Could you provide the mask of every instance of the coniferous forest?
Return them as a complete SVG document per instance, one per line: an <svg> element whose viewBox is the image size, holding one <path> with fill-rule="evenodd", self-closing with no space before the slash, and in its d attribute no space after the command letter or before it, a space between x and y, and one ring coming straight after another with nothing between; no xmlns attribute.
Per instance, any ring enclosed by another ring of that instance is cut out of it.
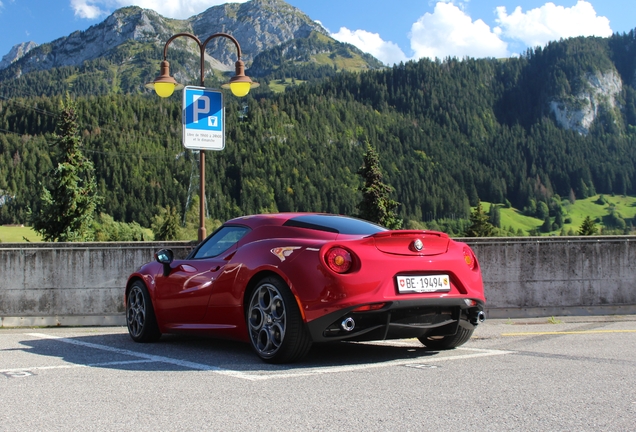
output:
<svg viewBox="0 0 636 432"><path fill-rule="evenodd" d="M519 209L547 208L554 216L561 198L583 198L597 194L636 194L636 56L636 37L633 32L608 38L578 38L555 42L511 59L468 59L422 60L368 72L339 71L288 87L284 93L273 93L265 84L242 100L226 93L226 150L206 153L206 198L209 217L221 220L244 214L280 211L318 211L354 215L360 198L358 172L368 143L377 150L386 183L393 188L399 216L407 221L428 221L441 218L466 219L479 200L512 205ZM141 88L141 84L154 78L150 70L114 90L106 60L85 65L37 72L1 82L0 98L0 224L26 223L29 210L38 211L41 180L52 169L53 135L60 105L68 91L77 105L84 154L93 161L101 203L97 211L124 222L135 222L147 227L162 208L176 207L182 215L198 193L198 154L181 147L181 94L163 100ZM551 98L572 99L585 85L582 75L616 69L623 82L616 109L600 111L587 135L560 127L547 106ZM259 78L265 82L277 79L272 75ZM286 66L286 75L293 77L293 68ZM302 69L305 78L309 77L306 64Z"/></svg>

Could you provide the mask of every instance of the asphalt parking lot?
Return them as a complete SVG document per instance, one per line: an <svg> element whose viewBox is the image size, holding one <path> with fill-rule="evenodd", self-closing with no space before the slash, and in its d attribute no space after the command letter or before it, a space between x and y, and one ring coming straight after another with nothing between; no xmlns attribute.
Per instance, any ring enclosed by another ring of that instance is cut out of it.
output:
<svg viewBox="0 0 636 432"><path fill-rule="evenodd" d="M33 430L262 430L454 430L487 428L491 430L634 430L636 415L636 316L614 317L580 317L521 320L490 320L480 326L469 343L455 350L440 352L425 349L416 339L367 343L342 343L316 346L302 363L280 366L263 364L246 344L191 336L165 336L156 344L134 344L123 327L35 328L0 329L0 431Z"/></svg>

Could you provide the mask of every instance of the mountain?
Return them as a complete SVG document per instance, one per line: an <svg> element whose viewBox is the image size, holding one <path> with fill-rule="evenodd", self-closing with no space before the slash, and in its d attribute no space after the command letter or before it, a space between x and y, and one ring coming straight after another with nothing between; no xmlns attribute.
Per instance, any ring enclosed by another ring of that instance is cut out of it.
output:
<svg viewBox="0 0 636 432"><path fill-rule="evenodd" d="M598 194L636 195L636 32L604 38L582 37L554 42L510 59L456 59L411 61L387 69L350 46L336 42L306 16L279 0L254 0L245 4L218 6L188 20L168 20L141 8L122 8L104 22L85 31L34 48L0 73L0 194L6 198L0 208L0 223L25 223L29 209L38 210L39 184L53 164L55 119L63 93L70 92L77 100L82 142L94 163L102 202L100 210L120 221L135 221L147 227L165 207L178 208L184 215L196 198L197 154L181 147L181 100L179 94L163 100L143 90L143 84L156 76L164 44L171 35L187 29L207 38L204 22L216 22L219 31L245 31L244 56L249 62L248 74L263 84L244 99L226 97L226 150L208 153L206 184L209 217L221 219L263 211L323 211L354 215L359 197L357 173L367 142L378 149L386 183L392 185L406 227L437 220L461 221L479 200L510 205L545 222L546 229L562 223L569 203ZM187 40L175 40L167 52L173 74L182 82L197 82L198 54ZM222 71L231 67L236 55L231 44L211 45L209 58L219 69L206 75L206 85L213 86L225 78ZM288 85L284 92L272 91L284 81ZM245 26L260 29L252 35ZM623 220L625 229L634 221Z"/></svg>
<svg viewBox="0 0 636 432"><path fill-rule="evenodd" d="M3 56L0 62L0 69L4 69L8 67L13 63L23 57L31 50L38 45L34 42L30 41L28 42L24 42L13 46L9 53Z"/></svg>
<svg viewBox="0 0 636 432"><path fill-rule="evenodd" d="M250 73L249 66L258 56L304 40L323 41L319 51L303 53L303 64L321 66L325 64L337 65L340 57L359 59L352 67L356 69L375 69L383 67L381 62L350 45L340 43L331 38L323 27L296 8L280 0L253 0L242 4L230 3L210 8L202 13L185 20L168 19L151 10L134 7L120 8L102 22L87 29L39 46L27 45L15 46L3 61L0 81L11 87L19 84L12 81L30 74L45 71L64 74L64 68L79 68L81 75L93 70L93 79L106 81L102 87L110 87L114 91L130 92L141 91L143 84L156 76L164 45L172 35L185 32L193 34L203 42L212 34L222 32L231 34L239 40L243 59L248 67L248 73L254 76L263 76L273 70L260 68L257 75ZM184 82L198 83L200 51L194 42L187 38L178 38L169 46L168 55L175 78ZM220 72L233 71L237 55L236 47L225 38L216 38L206 46L206 63L213 69ZM286 63L298 65L299 61L296 57ZM319 61L314 60L318 54L324 54ZM286 62L284 56L277 55L277 59ZM57 91L69 90L67 85Z"/></svg>

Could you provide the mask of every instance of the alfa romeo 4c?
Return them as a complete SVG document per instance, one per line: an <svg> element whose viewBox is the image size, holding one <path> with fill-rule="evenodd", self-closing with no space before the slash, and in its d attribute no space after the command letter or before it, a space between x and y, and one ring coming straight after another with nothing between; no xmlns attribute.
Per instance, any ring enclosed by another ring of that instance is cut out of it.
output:
<svg viewBox="0 0 636 432"><path fill-rule="evenodd" d="M326 214L300 213L284 213L247 216L229 220L204 240L183 260L174 259L172 251L163 249L155 254L156 260L144 265L129 277L125 291L125 304L129 334L135 342L149 342L158 340L162 333L202 333L248 342L264 361L274 363L298 361L306 355L313 344L334 341L362 341L407 338L416 338L432 350L452 349L468 341L477 325L484 320L485 299L479 263L468 245L450 239L445 233L416 230L392 230L355 218Z"/></svg>

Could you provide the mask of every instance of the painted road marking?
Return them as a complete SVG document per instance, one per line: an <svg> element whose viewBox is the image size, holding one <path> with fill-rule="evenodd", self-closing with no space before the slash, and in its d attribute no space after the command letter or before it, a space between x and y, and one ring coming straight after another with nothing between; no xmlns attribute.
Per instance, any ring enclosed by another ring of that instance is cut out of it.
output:
<svg viewBox="0 0 636 432"><path fill-rule="evenodd" d="M22 378L26 377L33 376L33 372L22 370L18 370L20 371L4 371L0 372L0 376L1 374L7 378Z"/></svg>
<svg viewBox="0 0 636 432"><path fill-rule="evenodd" d="M579 334L593 334L616 333L636 333L636 330L586 330L584 331L560 331L538 332L532 332L510 333L502 333L501 336L518 336L541 335L556 335Z"/></svg>
<svg viewBox="0 0 636 432"><path fill-rule="evenodd" d="M421 364L422 359L409 359L407 360L396 360L359 365L337 366L309 369L294 373L266 374L244 374L243 378L255 381L273 379L311 376L335 373L350 372L392 366L405 366L411 364ZM463 348L456 348L457 351L461 350L474 351L474 354L469 354L436 358L425 358L426 363L449 361L501 355L511 354L515 351L508 351L489 349L483 349Z"/></svg>
<svg viewBox="0 0 636 432"><path fill-rule="evenodd" d="M153 360L132 360L128 361L124 361L110 362L101 363L79 364L69 364L50 366L37 366L25 368L21 368L5 369L0 370L0 374L11 373L15 373L27 371L49 370L62 369L82 368L91 367L104 367L125 365L132 364L147 363L156 362Z"/></svg>
<svg viewBox="0 0 636 432"><path fill-rule="evenodd" d="M140 363L150 363L154 362L170 364L193 370L210 372L251 381L261 381L265 380L312 376L337 373L359 371L376 368L422 364L422 359L401 359L375 363L339 366L320 367L309 369L303 369L296 372L283 372L279 373L270 371L252 372L243 372L162 356L147 354L119 348L61 337L38 333L27 333L28 336L60 342L134 357L141 360L120 361L114 362L87 364L71 364L51 366L30 367L21 369L12 369L0 370L0 373L28 373L32 371L76 368L81 367L104 367ZM467 352L459 355L425 359L426 364L510 354L515 352L502 350L459 347L455 352ZM401 346L408 345L408 342L397 342ZM380 343L384 345L389 343Z"/></svg>
<svg viewBox="0 0 636 432"><path fill-rule="evenodd" d="M27 335L43 339L48 339L79 346L126 355L151 361L171 364L191 369L200 370L221 370L219 367L212 366L161 356L152 355L118 348L71 339L38 333L31 333Z"/></svg>
<svg viewBox="0 0 636 432"><path fill-rule="evenodd" d="M440 368L442 367L438 365L422 364L409 364L404 366L414 368L421 369L433 369Z"/></svg>

